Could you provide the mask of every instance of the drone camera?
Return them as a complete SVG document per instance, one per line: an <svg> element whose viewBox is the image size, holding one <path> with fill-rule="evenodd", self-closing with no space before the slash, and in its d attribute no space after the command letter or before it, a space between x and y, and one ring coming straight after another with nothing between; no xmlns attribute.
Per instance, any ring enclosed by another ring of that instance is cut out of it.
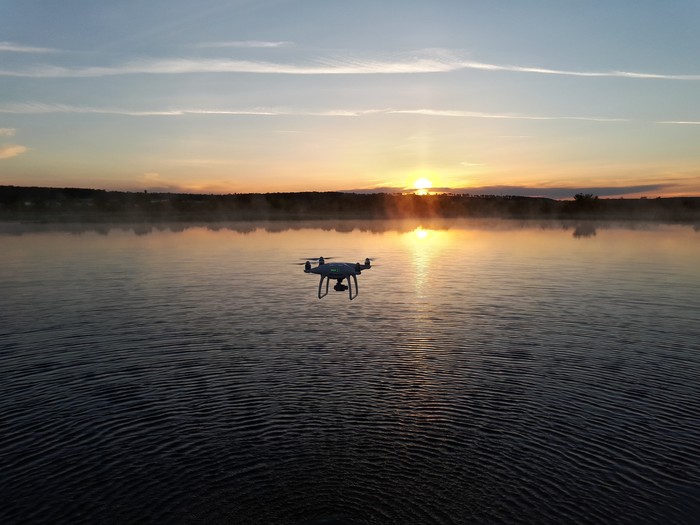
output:
<svg viewBox="0 0 700 525"><path fill-rule="evenodd" d="M342 284L342 280L338 280L336 284L334 286L334 290L338 292L342 292L348 289L348 286Z"/></svg>

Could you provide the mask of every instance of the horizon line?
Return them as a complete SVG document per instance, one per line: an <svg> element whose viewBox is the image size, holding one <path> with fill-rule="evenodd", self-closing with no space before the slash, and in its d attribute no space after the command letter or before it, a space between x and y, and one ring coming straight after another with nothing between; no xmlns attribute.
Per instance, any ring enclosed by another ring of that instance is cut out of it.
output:
<svg viewBox="0 0 700 525"><path fill-rule="evenodd" d="M572 199L578 194L590 194L602 199L613 198L645 199L649 196L624 197L628 195L671 189L675 184L652 184L631 186L589 187L546 187L540 188L520 186L484 186L472 188L452 188L446 187L430 188L426 194L419 193L420 189L405 187L386 187L337 190L255 191L232 191L194 190L181 187L155 187L139 189L112 189L97 187L63 186L29 186L13 184L0 184L0 188L41 189L58 190L73 190L141 194L145 193L158 194L178 194L211 196L234 195L260 195L281 194L336 193L362 195L427 196L495 197L511 197L558 200ZM656 196L652 198L700 198L700 195Z"/></svg>

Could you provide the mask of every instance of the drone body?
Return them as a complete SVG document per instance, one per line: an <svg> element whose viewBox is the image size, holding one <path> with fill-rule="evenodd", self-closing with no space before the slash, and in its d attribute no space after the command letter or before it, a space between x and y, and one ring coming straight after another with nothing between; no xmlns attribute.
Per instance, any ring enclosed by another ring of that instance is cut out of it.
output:
<svg viewBox="0 0 700 525"><path fill-rule="evenodd" d="M362 270L366 270L371 268L370 258L366 258L364 264L342 262L326 263L324 257L318 257L318 266L313 267L308 259L305 264L304 272L320 275L318 294L319 300L328 294L330 281L332 278L337 281L334 286L334 290L340 292L348 290L349 294L349 299L352 300L359 294L359 288L357 280L357 275L361 274ZM354 295L352 286L351 277L355 285ZM324 279L326 283L325 292L323 288ZM343 280L347 280L347 285L342 284Z"/></svg>

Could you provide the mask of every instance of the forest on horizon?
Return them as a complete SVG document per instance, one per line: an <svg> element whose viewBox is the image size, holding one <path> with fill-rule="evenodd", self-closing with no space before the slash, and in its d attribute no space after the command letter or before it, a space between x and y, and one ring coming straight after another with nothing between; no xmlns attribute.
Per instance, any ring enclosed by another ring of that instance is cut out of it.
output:
<svg viewBox="0 0 700 525"><path fill-rule="evenodd" d="M499 195L435 194L424 195L389 193L363 193L325 192L209 194L110 191L98 189L0 186L0 221L76 222L125 222L262 220L329 219L467 218L562 219L607 219L700 222L700 197L642 198L624 198L604 199L592 194L575 194L572 200L557 200L548 198Z"/></svg>

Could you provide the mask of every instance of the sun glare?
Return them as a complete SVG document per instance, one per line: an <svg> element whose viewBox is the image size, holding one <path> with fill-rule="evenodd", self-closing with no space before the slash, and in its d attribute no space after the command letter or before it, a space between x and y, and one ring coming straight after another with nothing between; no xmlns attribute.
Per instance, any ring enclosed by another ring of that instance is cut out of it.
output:
<svg viewBox="0 0 700 525"><path fill-rule="evenodd" d="M420 239L425 239L429 234L429 230L425 230L421 227L419 227L414 230L416 237Z"/></svg>
<svg viewBox="0 0 700 525"><path fill-rule="evenodd" d="M415 181L414 186L415 189L420 190L426 190L432 187L432 185L431 181L426 178L419 178L419 179Z"/></svg>
<svg viewBox="0 0 700 525"><path fill-rule="evenodd" d="M415 193L418 195L427 195L429 192L429 190L432 186L432 182L426 178L421 177L414 182Z"/></svg>

